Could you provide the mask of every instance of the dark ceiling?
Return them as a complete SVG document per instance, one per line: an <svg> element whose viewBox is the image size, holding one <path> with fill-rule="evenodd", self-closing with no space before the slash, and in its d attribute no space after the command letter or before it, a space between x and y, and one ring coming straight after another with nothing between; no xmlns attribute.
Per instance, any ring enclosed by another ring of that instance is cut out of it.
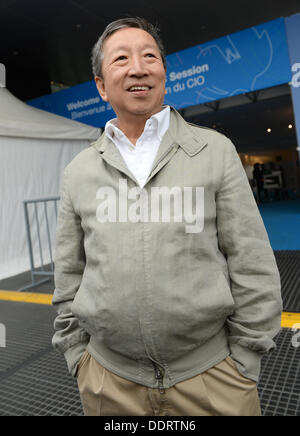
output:
<svg viewBox="0 0 300 436"><path fill-rule="evenodd" d="M189 118L194 124L206 126L217 130L231 138L239 152L255 152L263 149L264 151L278 149L296 148L297 144L295 129L293 109L290 95L283 95L285 96L276 97L239 106L214 111ZM294 126L289 129L289 125ZM267 131L271 128L271 132Z"/></svg>
<svg viewBox="0 0 300 436"><path fill-rule="evenodd" d="M6 82L7 88L15 95L25 101L51 92L50 82L71 86L91 80L90 55L91 49L106 25L113 20L126 16L142 16L160 27L167 54L266 22L279 17L284 17L300 12L300 0L294 0L179 0L111 0L107 1L95 0L0 0L0 62L5 64L7 73ZM232 121L236 126L236 117L239 112L232 109L228 111L218 111L217 117L226 120L228 130ZM285 101L286 108L291 108L290 98ZM261 110L266 111L266 103L262 102ZM275 106L271 106L272 112L275 117ZM260 103L257 103L255 114L257 114ZM249 121L249 115L245 113L244 117ZM216 117L215 112L207 117ZM239 137L238 131L233 135ZM244 118L243 125L247 124Z"/></svg>
<svg viewBox="0 0 300 436"><path fill-rule="evenodd" d="M300 0L184 0L110 0L106 1L100 0L0 0L0 61L7 66L7 87L20 98L24 100L37 97L50 92L50 81L72 86L92 79L90 67L90 50L107 24L114 19L126 16L143 16L161 27L161 34L168 54L201 43L283 16L287 16L300 11Z"/></svg>

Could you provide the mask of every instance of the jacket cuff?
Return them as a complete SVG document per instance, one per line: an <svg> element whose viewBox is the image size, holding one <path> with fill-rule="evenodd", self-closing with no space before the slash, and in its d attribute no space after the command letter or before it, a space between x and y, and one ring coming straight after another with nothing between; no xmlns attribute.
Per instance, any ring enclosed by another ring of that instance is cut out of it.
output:
<svg viewBox="0 0 300 436"><path fill-rule="evenodd" d="M77 376L78 364L84 352L86 351L87 343L79 343L74 346L69 348L64 354L67 363L68 369L72 376L75 377Z"/></svg>
<svg viewBox="0 0 300 436"><path fill-rule="evenodd" d="M261 366L261 361L263 354L253 351L248 348L241 346L237 344L231 344L230 347L231 353L230 355L235 362L238 370L242 375L256 382L258 382Z"/></svg>

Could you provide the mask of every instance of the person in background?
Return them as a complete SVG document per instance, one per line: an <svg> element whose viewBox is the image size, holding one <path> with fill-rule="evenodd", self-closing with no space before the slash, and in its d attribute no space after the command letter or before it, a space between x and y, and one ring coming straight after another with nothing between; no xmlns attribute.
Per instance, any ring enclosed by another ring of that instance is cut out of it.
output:
<svg viewBox="0 0 300 436"><path fill-rule="evenodd" d="M261 194L263 190L263 173L259 163L255 163L254 165L253 176L253 180L254 178L257 194L257 202L261 204L262 200Z"/></svg>

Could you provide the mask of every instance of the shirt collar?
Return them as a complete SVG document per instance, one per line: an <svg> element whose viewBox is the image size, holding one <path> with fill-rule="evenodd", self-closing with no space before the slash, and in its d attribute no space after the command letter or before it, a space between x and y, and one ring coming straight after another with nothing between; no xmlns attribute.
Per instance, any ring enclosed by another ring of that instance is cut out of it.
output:
<svg viewBox="0 0 300 436"><path fill-rule="evenodd" d="M146 132L156 133L160 141L161 141L164 135L169 128L170 120L170 106L164 106L162 110L149 118L146 122L144 130L141 136ZM109 139L113 140L113 137L116 136L119 140L127 138L123 132L118 128L117 118L114 118L106 123L105 128L105 133Z"/></svg>

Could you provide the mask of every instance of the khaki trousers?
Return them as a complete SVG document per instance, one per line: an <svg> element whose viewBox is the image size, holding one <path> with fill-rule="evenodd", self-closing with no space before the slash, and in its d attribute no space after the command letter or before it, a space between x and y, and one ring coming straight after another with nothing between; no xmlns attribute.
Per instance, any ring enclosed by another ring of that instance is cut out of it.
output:
<svg viewBox="0 0 300 436"><path fill-rule="evenodd" d="M234 361L229 357L205 372L179 383L167 389L162 394L157 388L149 388L122 378L104 368L86 351L79 362L77 381L85 416L261 416L260 406L256 383L240 374L237 369Z"/></svg>

